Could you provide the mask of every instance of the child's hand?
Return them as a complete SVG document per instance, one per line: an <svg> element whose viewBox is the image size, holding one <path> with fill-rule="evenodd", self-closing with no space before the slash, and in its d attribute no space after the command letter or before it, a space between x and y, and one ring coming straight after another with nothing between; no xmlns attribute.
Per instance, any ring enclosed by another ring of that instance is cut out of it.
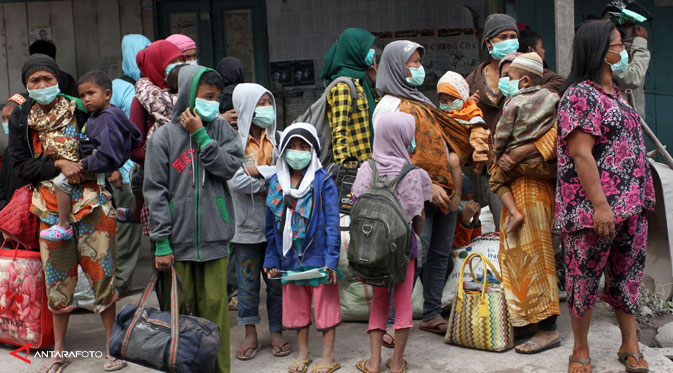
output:
<svg viewBox="0 0 673 373"><path fill-rule="evenodd" d="M337 272L328 267L325 267L326 272L327 271L330 284L335 285L337 284Z"/></svg>
<svg viewBox="0 0 673 373"><path fill-rule="evenodd" d="M479 90L477 90L473 95L468 98L468 101L471 101L477 104L479 104L480 101L479 96Z"/></svg>
<svg viewBox="0 0 673 373"><path fill-rule="evenodd" d="M459 205L461 201L461 197L460 193L458 193L454 192L454 194L451 199L449 205L449 209L451 212L456 211L457 211Z"/></svg>
<svg viewBox="0 0 673 373"><path fill-rule="evenodd" d="M264 272L267 276L268 279L271 279L278 276L279 275L279 271L277 269L273 268L274 269L264 268Z"/></svg>
<svg viewBox="0 0 673 373"><path fill-rule="evenodd" d="M181 115L181 124L188 132L193 133L203 127L202 121L200 117L196 111L193 115L188 107Z"/></svg>
<svg viewBox="0 0 673 373"><path fill-rule="evenodd" d="M230 110L225 112L221 114L221 117L227 121L232 127L236 128L237 126L238 115L233 108Z"/></svg>
<svg viewBox="0 0 673 373"><path fill-rule="evenodd" d="M171 254L160 256L156 256L155 259L155 268L159 271L163 271L169 269L170 269L174 262L174 256L171 252Z"/></svg>
<svg viewBox="0 0 673 373"><path fill-rule="evenodd" d="M114 171L107 179L110 184L115 188L119 190L122 190L122 177L120 172L118 171Z"/></svg>
<svg viewBox="0 0 673 373"><path fill-rule="evenodd" d="M252 166L250 167L246 167L245 170L248 175L252 178L261 178L263 177L259 172L256 166Z"/></svg>

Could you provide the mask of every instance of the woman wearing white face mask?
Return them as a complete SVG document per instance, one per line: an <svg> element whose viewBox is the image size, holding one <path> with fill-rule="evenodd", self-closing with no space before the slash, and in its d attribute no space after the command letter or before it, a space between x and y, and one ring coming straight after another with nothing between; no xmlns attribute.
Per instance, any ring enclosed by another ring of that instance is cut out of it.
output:
<svg viewBox="0 0 673 373"><path fill-rule="evenodd" d="M515 19L505 14L493 14L486 17L482 39L482 47L488 49L489 59L477 66L473 72L469 74L466 80L470 87L470 92L477 101L478 106L482 111L488 129L493 133L496 124L500 116L505 99L498 87L500 77L499 64L500 60L508 54L518 50L518 30ZM476 187L475 199L482 205L488 204L496 223L496 229L499 225L501 206L500 200L488 189L488 176L474 175L468 171L468 175Z"/></svg>
<svg viewBox="0 0 673 373"><path fill-rule="evenodd" d="M564 93L558 105L558 175L556 193L556 224L561 230L566 251L568 304L574 337L573 354L570 358L568 371L574 373L591 371L588 340L592 309L597 299L601 276L605 273L605 284L601 299L613 306L621 331L622 340L617 355L628 372L648 372L648 365L639 350L636 319L641 282L646 258L648 224L647 213L655 207L655 193L647 159L646 148L638 114L627 102L613 79L613 75L624 71L628 64L628 56L619 32L610 21L584 22L576 32L573 45L573 58L571 71L563 89Z"/></svg>
<svg viewBox="0 0 673 373"><path fill-rule="evenodd" d="M14 170L19 178L34 185L33 211L40 219L40 230L47 228L58 219L56 200L52 179L61 173L73 184L77 184L77 193L72 194L72 212L69 220L78 235L71 239L54 242L40 238L40 250L42 255L49 307L52 312L55 335L54 352L67 351L65 346L69 315L75 308L72 302L77 280L77 265L81 264L95 294L95 311L100 314L106 331L106 346L111 334L115 315L115 303L118 297L115 288L116 277L114 271L116 258L115 224L110 192L99 189L95 180L85 180L85 174L79 158L79 134L87 118L77 107L82 104L72 97L61 95L56 76L59 70L55 61L46 55L34 54L27 58L22 70L22 80L28 92L29 96L19 110L15 110L10 119L9 152L14 163ZM59 354L43 365L42 371L61 370L71 362ZM107 355L104 366L105 370L119 370L127 363Z"/></svg>
<svg viewBox="0 0 673 373"><path fill-rule="evenodd" d="M422 280L424 289L423 323L419 326L421 330L439 334L446 333L447 324L441 315L441 294L449 267L449 260L456 221L459 198L452 203L451 198L456 190L460 191L460 185L454 184L449 165L449 150L460 151L459 147L451 141L461 135L452 133L450 128L444 125L449 119L443 120L448 115L440 110L417 88L423 83L425 75L421 61L424 50L420 44L405 40L389 43L384 49L377 75L377 90L380 95L385 95L377 105L373 117L375 131L385 131L384 124L377 123L384 113L403 112L413 115L415 120L415 136L409 149L411 162L425 170L432 180L432 201L425 209L426 219L421 236L421 260L423 268ZM469 142L467 129L462 135L464 144ZM468 157L463 152L463 162Z"/></svg>
<svg viewBox="0 0 673 373"><path fill-rule="evenodd" d="M236 230L233 240L237 268L238 292L238 324L245 326L246 333L243 345L236 352L236 357L241 360L249 360L255 357L260 345L257 336L256 324L260 322L258 310L260 297L260 273L266 252L267 246L265 234L266 196L269 186L268 181L276 172L277 145L275 103L273 95L261 85L253 83L242 83L237 85L232 94L233 107L238 116L238 132L245 154L245 163L229 182L234 208L236 212ZM282 337L282 289L280 281L271 281L264 275L267 295L267 307L273 355L277 357L286 356L292 352L292 346Z"/></svg>

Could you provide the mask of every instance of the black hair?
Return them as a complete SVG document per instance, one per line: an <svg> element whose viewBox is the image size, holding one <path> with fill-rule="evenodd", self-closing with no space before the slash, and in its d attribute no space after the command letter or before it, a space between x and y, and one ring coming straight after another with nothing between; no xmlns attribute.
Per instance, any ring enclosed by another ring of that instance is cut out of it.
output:
<svg viewBox="0 0 673 373"><path fill-rule="evenodd" d="M519 45L518 52L526 53L530 52L529 47L533 52L538 41L543 38L536 32L530 29L524 29L519 32L518 42L519 40Z"/></svg>
<svg viewBox="0 0 673 373"><path fill-rule="evenodd" d="M79 79L77 84L79 85L85 83L94 83L102 88L103 91L108 90L112 90L112 83L109 77L104 72L100 71L91 71L93 72L88 72L82 75Z"/></svg>
<svg viewBox="0 0 673 373"><path fill-rule="evenodd" d="M178 83L179 71L180 71L182 67L186 66L188 64L181 64L177 65L171 70L166 79L166 83L167 83L169 89L169 93L174 94L178 93Z"/></svg>
<svg viewBox="0 0 673 373"><path fill-rule="evenodd" d="M201 75L199 82L199 86L204 84L213 86L222 92L224 89L224 81L220 75L220 74L212 70L208 70Z"/></svg>
<svg viewBox="0 0 673 373"><path fill-rule="evenodd" d="M29 56L37 53L44 54L51 57L52 59L56 59L56 46L52 42L44 40L37 40L31 44L30 43L29 50Z"/></svg>
<svg viewBox="0 0 673 373"><path fill-rule="evenodd" d="M601 73L610 42L610 35L615 28L614 24L608 20L600 21L586 21L580 26L575 35L573 43L573 51L571 71L562 88L561 92L563 92L571 86L588 79L597 82L601 82Z"/></svg>

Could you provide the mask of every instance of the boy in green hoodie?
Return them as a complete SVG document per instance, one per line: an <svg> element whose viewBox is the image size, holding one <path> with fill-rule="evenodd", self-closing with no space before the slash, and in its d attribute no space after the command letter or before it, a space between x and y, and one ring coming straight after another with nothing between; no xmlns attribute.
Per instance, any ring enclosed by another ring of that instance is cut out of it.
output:
<svg viewBox="0 0 673 373"><path fill-rule="evenodd" d="M182 67L178 80L178 96L174 107L172 121L156 131L147 143L145 175L143 193L149 207L150 237L156 244L155 263L157 270L166 272L165 304L170 304L170 267L174 266L182 280L181 313L185 311L184 304L188 302L195 315L215 322L220 327L220 348L217 360L217 372L230 372L229 335L229 319L226 292L228 245L234 234L232 202L227 183L241 166L244 158L241 142L235 130L219 117L219 102L224 85L221 76L211 69L195 65Z"/></svg>

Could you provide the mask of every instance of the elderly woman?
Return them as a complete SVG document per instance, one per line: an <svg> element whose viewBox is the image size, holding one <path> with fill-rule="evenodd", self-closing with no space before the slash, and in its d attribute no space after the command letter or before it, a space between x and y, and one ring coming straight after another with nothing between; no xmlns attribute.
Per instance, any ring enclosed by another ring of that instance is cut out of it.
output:
<svg viewBox="0 0 673 373"><path fill-rule="evenodd" d="M34 54L27 59L22 70L22 80L28 91L29 97L19 110L15 110L10 119L10 154L14 163L16 174L25 182L35 186L31 210L40 218L40 229L48 228L57 221L57 204L51 180L62 172L72 184L79 184L72 196L73 205L70 219L77 233L74 239L53 242L40 239L40 248L45 277L49 308L53 313L53 321L56 352L66 351L65 340L70 312L75 308L72 301L77 281L77 264L81 265L95 294L95 312L100 314L106 331L106 350L115 316L115 302L118 297L115 290L116 243L114 238L116 233L115 214L110 201L111 197L107 191L99 189L95 181L86 181L82 167L76 160L59 157L66 153L79 152L79 132L86 119L81 117L77 111L75 101L60 94L57 81L58 67L55 61L46 55ZM45 372L59 371L69 363L67 357L57 356L41 369ZM126 363L108 356L104 366L105 370L121 369Z"/></svg>
<svg viewBox="0 0 673 373"><path fill-rule="evenodd" d="M470 92L473 98L478 99L478 105L481 110L488 129L493 133L500 116L505 99L498 87L500 76L500 60L507 55L518 50L518 29L515 21L511 16L504 14L493 14L486 17L482 39L482 47L487 49L489 56L488 60L481 63L475 69L466 79L470 87ZM488 187L488 176L480 175L475 175L469 170L468 175L476 186L476 198L481 205L488 204L497 227L500 220L501 203L499 199Z"/></svg>
<svg viewBox="0 0 673 373"><path fill-rule="evenodd" d="M622 333L622 343L617 356L628 372L648 372L648 365L639 351L635 315L640 294L639 288L644 268L648 225L646 213L654 208L655 197L639 115L626 101L617 85L613 81L613 75L622 72L628 64L628 55L619 33L610 21L595 21L583 24L575 34L572 68L558 107L558 178L556 194L556 220L561 229L566 250L568 304L574 337L574 348L569 360L569 373L591 372L587 337L591 318L591 311L596 301L601 274L605 273L605 286L601 299L613 307Z"/></svg>

